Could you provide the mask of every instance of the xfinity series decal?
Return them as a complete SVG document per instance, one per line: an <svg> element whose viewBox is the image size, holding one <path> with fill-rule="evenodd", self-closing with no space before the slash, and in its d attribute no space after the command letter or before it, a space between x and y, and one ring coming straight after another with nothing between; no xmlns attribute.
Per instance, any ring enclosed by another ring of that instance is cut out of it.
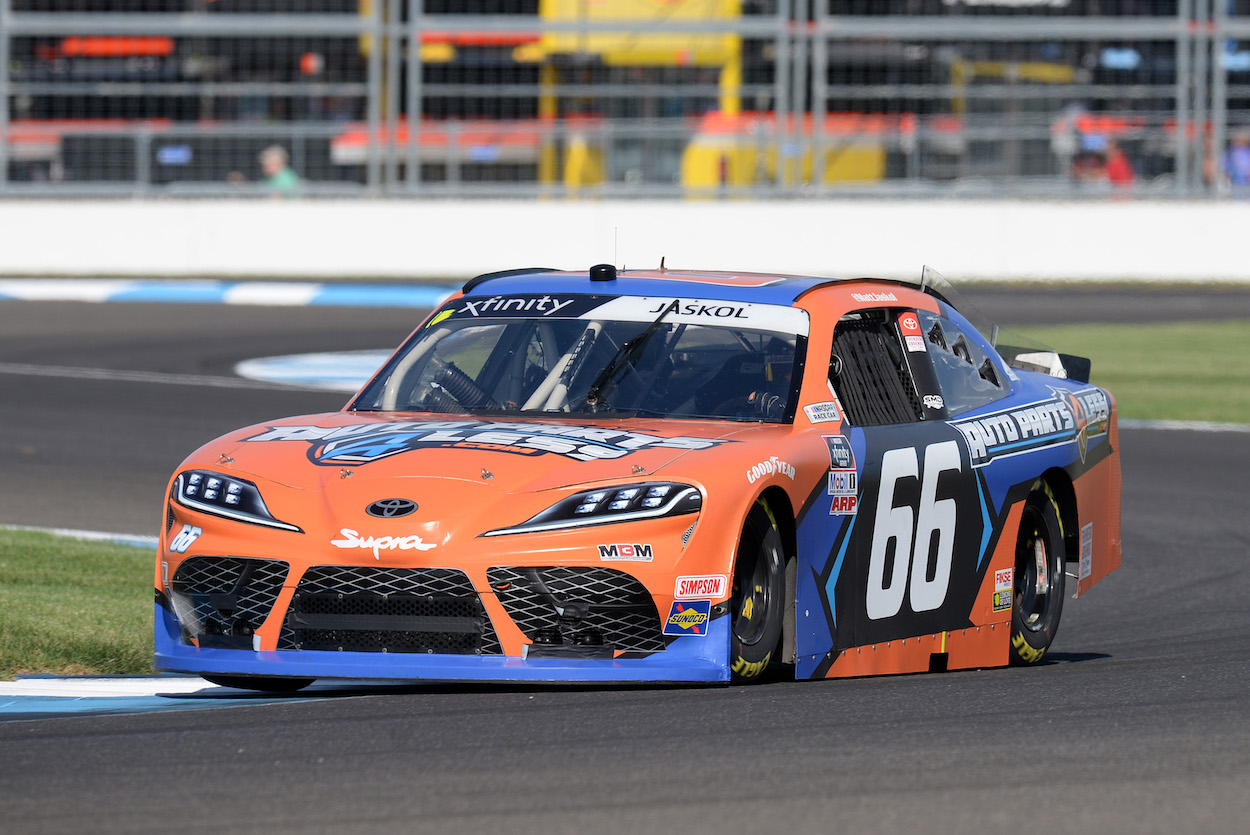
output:
<svg viewBox="0 0 1250 835"><path fill-rule="evenodd" d="M1105 395L1101 390L1093 389L1073 393L1053 388L1055 395L1053 399L985 416L953 422L967 441L974 467L979 467L1000 456L1014 454L1046 445L1077 440L1080 446L1081 458L1085 459L1089 438L1106 432L1109 409Z"/></svg>
<svg viewBox="0 0 1250 835"><path fill-rule="evenodd" d="M521 455L555 454L576 460L587 461L620 458L642 449L655 448L686 450L707 449L729 441L681 436L665 437L596 427L553 425L464 420L460 421L424 421L354 424L340 427L292 426L273 427L246 440L251 442L302 441L310 443L309 458L314 464L329 466L368 463L399 454L425 448L483 449Z"/></svg>

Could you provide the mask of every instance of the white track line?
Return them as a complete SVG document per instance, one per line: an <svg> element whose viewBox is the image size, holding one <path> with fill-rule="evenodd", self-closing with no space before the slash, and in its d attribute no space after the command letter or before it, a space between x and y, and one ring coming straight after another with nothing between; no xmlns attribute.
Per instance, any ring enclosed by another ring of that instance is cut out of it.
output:
<svg viewBox="0 0 1250 835"><path fill-rule="evenodd" d="M295 384L278 384L240 378L107 369L55 366L15 363L0 363L0 374L7 374L31 376L43 376L110 381L135 382L224 388L277 390L285 389L318 390L314 387Z"/></svg>

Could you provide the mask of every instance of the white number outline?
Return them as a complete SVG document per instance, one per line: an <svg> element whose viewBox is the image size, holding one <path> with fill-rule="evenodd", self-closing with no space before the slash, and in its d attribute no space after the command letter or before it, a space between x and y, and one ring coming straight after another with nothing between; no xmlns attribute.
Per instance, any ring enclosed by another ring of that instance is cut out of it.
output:
<svg viewBox="0 0 1250 835"><path fill-rule="evenodd" d="M937 483L942 471L963 472L957 441L952 440L931 444L926 449L922 478L916 448L893 449L883 453L866 590L866 614L871 621L893 617L901 611L904 598L909 593L912 611L923 612L939 608L947 596L952 565L957 504L954 498L936 499ZM919 505L914 514L910 504L893 505L897 483L904 478L921 479ZM895 543L895 558L888 585L884 575L890 541ZM937 535L936 562L932 581L926 577L933 538Z"/></svg>

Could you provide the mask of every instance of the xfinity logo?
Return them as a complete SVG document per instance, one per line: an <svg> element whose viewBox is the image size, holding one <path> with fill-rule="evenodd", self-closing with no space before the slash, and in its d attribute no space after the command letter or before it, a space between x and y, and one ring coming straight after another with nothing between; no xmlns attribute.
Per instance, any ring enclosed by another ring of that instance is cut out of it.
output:
<svg viewBox="0 0 1250 835"><path fill-rule="evenodd" d="M404 517L418 510L418 505L410 500L398 498L391 498L376 501L369 505L366 510L367 514L375 517L386 518Z"/></svg>

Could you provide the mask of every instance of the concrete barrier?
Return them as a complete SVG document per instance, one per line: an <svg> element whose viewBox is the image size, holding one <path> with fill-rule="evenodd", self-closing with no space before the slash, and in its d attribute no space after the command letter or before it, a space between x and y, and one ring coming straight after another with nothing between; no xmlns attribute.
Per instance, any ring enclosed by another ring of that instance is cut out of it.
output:
<svg viewBox="0 0 1250 835"><path fill-rule="evenodd" d="M1250 281L1250 259L1245 242L1250 225L1250 202L1121 201L825 200L692 202L672 201L234 201L15 201L0 202L0 276L69 276L461 279L481 272L523 266L582 268L605 261L629 268L658 266L663 257L670 268L775 271L822 275L916 276L925 263L958 281L998 279Z"/></svg>

